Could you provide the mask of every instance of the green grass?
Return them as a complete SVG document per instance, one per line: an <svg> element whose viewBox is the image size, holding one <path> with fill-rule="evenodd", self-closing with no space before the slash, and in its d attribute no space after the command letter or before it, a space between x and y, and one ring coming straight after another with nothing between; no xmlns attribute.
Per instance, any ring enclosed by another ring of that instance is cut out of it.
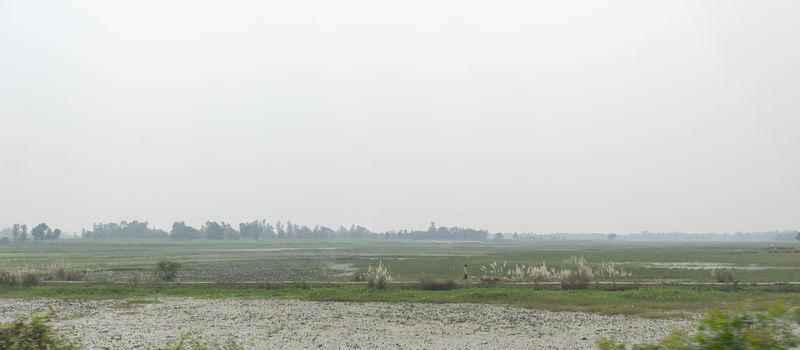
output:
<svg viewBox="0 0 800 350"><path fill-rule="evenodd" d="M607 314L624 314L651 317L682 317L689 313L703 312L715 308L765 310L777 300L791 306L800 305L800 294L795 291L774 291L750 288L742 288L735 290L701 290L686 288L661 288L618 291L596 290L567 291L553 290L540 290L524 287L472 287L443 291L431 291L396 287L385 290L372 290L362 286L292 287L224 285L143 285L139 286L99 284L87 284L83 285L65 284L61 285L43 285L32 287L0 287L0 298L25 298L88 299L123 298L130 299L126 303L135 304L157 302L157 297L185 297L219 299L230 298L243 299L266 298L291 299L314 301L369 302L462 303L496 304L555 311L577 311Z"/></svg>
<svg viewBox="0 0 800 350"><path fill-rule="evenodd" d="M293 288L267 286L278 281L349 281L380 259L388 265L396 281L414 282L423 277L442 280L461 280L463 264L469 264L472 276L480 276L480 265L508 261L509 266L545 262L551 267L558 267L562 260L572 255L584 255L592 265L608 260L620 263L631 273L634 281L680 281L711 282L710 270L658 267L654 263L730 264L755 267L759 270L736 270L735 276L744 286L752 282L781 282L800 281L800 255L791 253L771 254L767 249L773 245L799 247L800 243L782 242L774 244L720 243L667 243L563 241L440 242L365 240L300 241L295 240L236 241L114 240L97 239L36 242L0 247L0 269L32 271L45 276L52 265L83 271L83 279L92 283L87 285L49 284L29 288L17 287L0 287L0 297L59 298L79 299L92 298L125 298L142 299L170 296L205 298L291 298L300 300L414 302L448 303L459 302L501 304L550 310L585 311L612 314L633 314L656 317L704 311L713 307L741 308L746 307L762 308L779 299L791 305L800 305L800 298L791 293L746 286L734 291L682 288L662 286L622 291L589 290L585 291L567 291L505 286L463 288L447 291L427 291L395 287L385 291L370 291L362 286L312 287L300 284ZM215 283L200 285L147 285L155 263L162 259L177 260L185 266L178 272L178 280ZM240 285L232 285L239 282L255 282L261 284ZM127 284L109 282L137 282Z"/></svg>
<svg viewBox="0 0 800 350"><path fill-rule="evenodd" d="M121 240L94 239L90 240L61 240L0 247L0 269L26 268L44 273L51 265L62 264L73 268L92 271L85 277L99 282L112 281L125 281L150 274L155 263L162 259L177 260L185 265L178 278L187 281L229 282L251 281L264 282L292 280L299 281L344 281L352 279L353 274L380 260L389 265L399 281L414 281L423 276L438 279L460 279L462 265L469 264L473 275L480 275L480 267L494 261L515 264L539 264L544 260L550 268L559 266L562 260L572 255L582 255L594 264L606 261L619 262L639 280L711 281L710 270L704 269L654 267L652 263L704 263L750 265L760 270L736 270L736 278L742 282L777 282L800 281L800 253L769 254L766 249L773 245L797 247L799 243L790 242L749 244L745 243L653 243L614 241L609 242L569 241L435 242L368 240L351 241L345 240L319 241L302 240L229 241Z"/></svg>

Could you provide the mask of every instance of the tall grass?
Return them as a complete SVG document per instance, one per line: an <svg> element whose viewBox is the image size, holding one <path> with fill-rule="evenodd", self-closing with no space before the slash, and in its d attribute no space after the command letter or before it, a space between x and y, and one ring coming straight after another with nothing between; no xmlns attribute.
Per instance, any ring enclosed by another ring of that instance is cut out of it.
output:
<svg viewBox="0 0 800 350"><path fill-rule="evenodd" d="M589 284L595 277L594 272L588 262L584 257L573 256L563 261L562 269L559 273L559 281L562 289L583 289L587 288Z"/></svg>
<svg viewBox="0 0 800 350"><path fill-rule="evenodd" d="M597 271L597 275L614 283L621 278L630 277L631 273L624 270L622 266L614 262L604 262L599 265Z"/></svg>
<svg viewBox="0 0 800 350"><path fill-rule="evenodd" d="M484 275L480 277L480 281L493 282L538 282L559 281L563 289L584 289L593 281L608 280L613 283L622 278L632 276L621 265L613 262L604 262L595 267L591 266L583 256L572 256L563 261L560 269L549 268L544 261L539 265L516 264L511 268L506 261L501 265L495 261L480 267Z"/></svg>
<svg viewBox="0 0 800 350"><path fill-rule="evenodd" d="M389 271L389 266L381 263L380 259L378 265L376 266L369 265L367 273L365 277L369 288L382 289L387 289L393 280L393 278Z"/></svg>
<svg viewBox="0 0 800 350"><path fill-rule="evenodd" d="M39 281L39 276L33 272L26 269L17 268L13 271L0 270L0 286L14 286L19 284L23 286L33 286L38 285Z"/></svg>
<svg viewBox="0 0 800 350"><path fill-rule="evenodd" d="M732 269L712 269L711 273L713 280L719 283L724 283L729 284L735 282L735 278L734 273Z"/></svg>
<svg viewBox="0 0 800 350"><path fill-rule="evenodd" d="M83 279L84 273L62 263L54 264L48 267L47 278L48 280L57 281L79 281Z"/></svg>

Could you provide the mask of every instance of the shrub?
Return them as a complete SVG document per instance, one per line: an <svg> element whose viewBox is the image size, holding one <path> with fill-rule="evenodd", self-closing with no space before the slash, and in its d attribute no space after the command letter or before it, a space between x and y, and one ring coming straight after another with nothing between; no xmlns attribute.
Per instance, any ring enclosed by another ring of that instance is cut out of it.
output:
<svg viewBox="0 0 800 350"><path fill-rule="evenodd" d="M517 268L517 271L521 270L523 276L522 280L526 281L541 282L545 282L550 281L553 277L553 271L549 271L544 260L540 266L532 265L527 266L523 265L519 268ZM516 271L515 275L519 275L520 273Z"/></svg>
<svg viewBox="0 0 800 350"><path fill-rule="evenodd" d="M559 280L562 289L586 289L594 277L594 274L587 260L583 257L572 256L568 259L564 260L562 267L562 270L559 274Z"/></svg>
<svg viewBox="0 0 800 350"><path fill-rule="evenodd" d="M503 277L506 273L507 261L501 265L494 261L485 266L481 266L481 271L489 276Z"/></svg>
<svg viewBox="0 0 800 350"><path fill-rule="evenodd" d="M173 281L176 279L178 270L183 265L179 262L170 260L160 260L155 267L154 274L157 280L166 281Z"/></svg>
<svg viewBox="0 0 800 350"><path fill-rule="evenodd" d="M368 271L365 277L369 288L382 289L386 289L392 281L393 279L389 272L389 265L383 265L381 260L375 268L371 264L368 268Z"/></svg>
<svg viewBox="0 0 800 350"><path fill-rule="evenodd" d="M48 279L55 281L78 281L82 280L82 273L78 271L68 269L62 265L54 265L49 268Z"/></svg>
<svg viewBox="0 0 800 350"><path fill-rule="evenodd" d="M17 279L16 275L10 272L2 270L0 270L0 285L3 285L12 286L17 284Z"/></svg>
<svg viewBox="0 0 800 350"><path fill-rule="evenodd" d="M482 282L520 282L531 281L536 282L547 281L551 278L550 273L544 263L540 266L520 264L515 264L514 268L510 268L507 261L501 265L494 261L486 265L481 266L481 270L484 274L478 279Z"/></svg>
<svg viewBox="0 0 800 350"><path fill-rule="evenodd" d="M720 283L724 283L728 284L736 282L735 281L734 273L732 269L713 269L711 272L712 277L716 282Z"/></svg>
<svg viewBox="0 0 800 350"><path fill-rule="evenodd" d="M625 271L623 267L613 262L604 262L599 265L598 271L598 275L606 279L610 280L613 285L618 279L631 276L631 274Z"/></svg>
<svg viewBox="0 0 800 350"><path fill-rule="evenodd" d="M47 323L55 316L51 308L48 312L34 315L29 318L20 318L8 323L0 323L0 349L7 349L32 350L39 349L62 350L69 350L78 349L77 345L62 336Z"/></svg>
<svg viewBox="0 0 800 350"><path fill-rule="evenodd" d="M460 287L455 281L451 279L445 280L436 280L426 277L424 277L419 280L420 289L425 290L439 291L446 290L450 290L455 289Z"/></svg>
<svg viewBox="0 0 800 350"><path fill-rule="evenodd" d="M21 284L24 286L34 286L39 284L39 276L33 273L28 272L21 274Z"/></svg>
<svg viewBox="0 0 800 350"><path fill-rule="evenodd" d="M768 349L779 350L796 348L800 343L800 337L795 333L798 319L796 313L793 320L782 304L776 303L768 313L736 313L721 311L712 311L699 323L697 332L692 335L677 331L655 344L636 345L630 348L636 350L687 350L738 349ZM598 347L602 350L627 350L627 346L608 338L602 338L597 341Z"/></svg>

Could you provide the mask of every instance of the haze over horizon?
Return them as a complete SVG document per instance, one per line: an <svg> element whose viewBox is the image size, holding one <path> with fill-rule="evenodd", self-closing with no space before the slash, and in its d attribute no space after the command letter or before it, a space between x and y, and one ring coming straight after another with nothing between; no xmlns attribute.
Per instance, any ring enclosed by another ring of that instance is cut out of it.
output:
<svg viewBox="0 0 800 350"><path fill-rule="evenodd" d="M377 2L363 1L64 1L12 0L0 2L0 225L45 223L73 233L100 221L145 220L167 231L176 219L198 227L208 219L236 223L261 218L333 226L357 224L376 231L426 228L429 222L507 232L636 232L645 231L722 232L800 229L800 49L800 1L688 1L640 2L455 1L451 0Z"/></svg>

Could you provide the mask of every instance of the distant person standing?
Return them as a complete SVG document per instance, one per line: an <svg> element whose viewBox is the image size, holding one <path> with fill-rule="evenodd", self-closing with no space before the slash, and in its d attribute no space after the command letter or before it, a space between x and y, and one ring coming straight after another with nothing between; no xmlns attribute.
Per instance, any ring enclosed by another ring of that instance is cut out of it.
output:
<svg viewBox="0 0 800 350"><path fill-rule="evenodd" d="M463 268L463 279L465 283L467 282L468 278L468 266L466 263Z"/></svg>

